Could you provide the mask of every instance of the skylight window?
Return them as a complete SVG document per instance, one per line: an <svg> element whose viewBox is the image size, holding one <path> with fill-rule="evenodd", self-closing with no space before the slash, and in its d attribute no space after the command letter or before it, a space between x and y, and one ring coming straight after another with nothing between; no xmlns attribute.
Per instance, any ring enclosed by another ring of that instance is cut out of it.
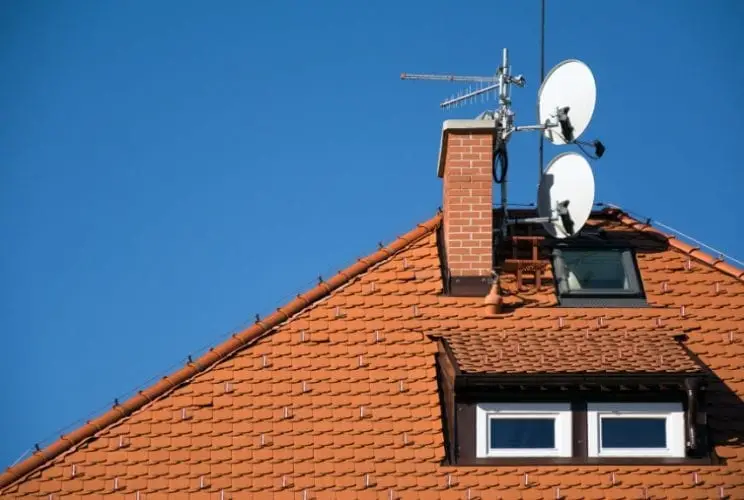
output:
<svg viewBox="0 0 744 500"><path fill-rule="evenodd" d="M569 248L554 249L554 272L560 304L570 306L624 306L645 305L645 300L633 253L630 249L594 248L579 249Z"/></svg>
<svg viewBox="0 0 744 500"><path fill-rule="evenodd" d="M622 252L617 250L598 251L571 251L563 253L564 276L568 290L574 292L588 290L617 290L628 291L630 286L629 279L622 261Z"/></svg>

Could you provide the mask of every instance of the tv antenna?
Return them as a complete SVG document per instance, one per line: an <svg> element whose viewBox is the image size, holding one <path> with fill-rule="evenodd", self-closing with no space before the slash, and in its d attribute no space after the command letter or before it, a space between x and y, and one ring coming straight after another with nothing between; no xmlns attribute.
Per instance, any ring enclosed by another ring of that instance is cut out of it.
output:
<svg viewBox="0 0 744 500"><path fill-rule="evenodd" d="M476 101L489 99L492 94L497 94L498 108L481 113L477 118L494 121L493 146L493 179L501 188L501 204L502 216L499 238L504 241L508 234L508 226L517 223L542 223L548 233L555 238L563 238L577 234L588 219L594 196L594 182L592 172L587 161L578 153L564 153L555 158L544 173L541 164L538 194L538 217L523 219L509 219L507 200L507 176L509 164L507 145L513 133L525 131L539 131L555 145L577 145L584 155L598 160L606 150L598 139L589 143L578 140L591 121L596 101L596 84L592 73L586 64L577 60L563 61L551 70L538 91L538 124L516 126L511 99L511 84L523 89L527 82L522 75L512 76L507 49L502 50L502 62L494 76L467 76L432 74L401 74L401 80L425 80L476 83L477 87L462 91L440 103L440 107L448 109ZM595 147L593 154L585 150L589 146Z"/></svg>

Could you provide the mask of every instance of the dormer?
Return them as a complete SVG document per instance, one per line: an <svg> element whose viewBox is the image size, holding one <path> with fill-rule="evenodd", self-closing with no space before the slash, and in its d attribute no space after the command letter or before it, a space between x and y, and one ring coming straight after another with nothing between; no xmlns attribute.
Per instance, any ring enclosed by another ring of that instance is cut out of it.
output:
<svg viewBox="0 0 744 500"><path fill-rule="evenodd" d="M447 464L457 465L592 464L610 465L629 464L711 464L716 460L708 443L704 398L705 370L685 349L680 338L657 332L579 332L557 329L552 331L455 332L431 335L438 343L437 365L442 398Z"/></svg>

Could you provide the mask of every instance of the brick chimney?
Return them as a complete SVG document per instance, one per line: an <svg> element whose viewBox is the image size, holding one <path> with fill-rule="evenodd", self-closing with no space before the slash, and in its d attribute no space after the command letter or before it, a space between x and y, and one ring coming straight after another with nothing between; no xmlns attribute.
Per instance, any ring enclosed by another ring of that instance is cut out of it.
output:
<svg viewBox="0 0 744 500"><path fill-rule="evenodd" d="M438 176L443 178L443 233L449 293L456 296L485 296L489 290L493 265L493 192L492 169L492 136L495 123L491 120L448 120L444 122L439 157Z"/></svg>

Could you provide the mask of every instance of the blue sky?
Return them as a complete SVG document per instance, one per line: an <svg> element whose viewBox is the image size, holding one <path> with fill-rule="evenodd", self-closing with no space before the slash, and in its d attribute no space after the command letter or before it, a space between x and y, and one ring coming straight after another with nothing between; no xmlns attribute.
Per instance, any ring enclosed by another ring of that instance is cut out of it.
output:
<svg viewBox="0 0 744 500"><path fill-rule="evenodd" d="M512 91L518 123L533 123L539 78L539 0L475 2L410 1L406 2L182 2L16 2L1 0L0 5L0 321L0 374L4 409L0 414L0 465L8 465L36 442L49 442L64 426L103 410L139 386L182 365L187 357L219 342L259 313L264 315L314 283L317 275L328 276L433 215L441 202L441 182L434 173L443 119L473 117L485 108L479 104L442 113L437 103L460 89L456 84L399 81L400 72L494 73L504 45L510 48L514 72L526 75L528 87ZM744 180L739 149L744 132L744 70L739 53L744 44L744 3L739 1L548 1L546 67L568 58L581 58L593 68L598 86L597 108L586 138L601 137L608 153L595 167L598 200L610 201L666 223L736 257L744 258L741 215L736 211ZM520 134L510 144L510 200L527 204L535 199L537 136ZM549 146L546 161L558 151Z"/></svg>

